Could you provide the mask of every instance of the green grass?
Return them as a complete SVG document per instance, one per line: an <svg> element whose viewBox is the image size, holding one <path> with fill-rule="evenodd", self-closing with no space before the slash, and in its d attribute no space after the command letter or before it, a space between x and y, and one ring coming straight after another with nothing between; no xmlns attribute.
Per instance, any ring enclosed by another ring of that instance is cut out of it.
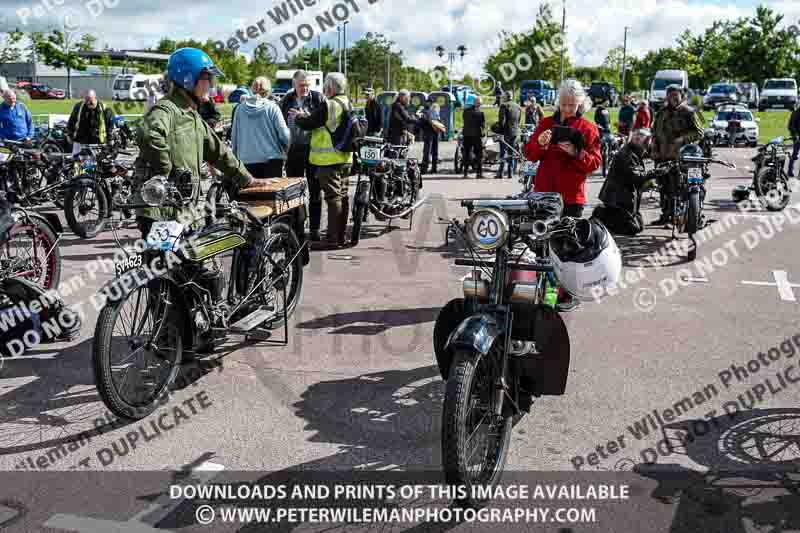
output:
<svg viewBox="0 0 800 533"><path fill-rule="evenodd" d="M768 142L774 138L782 135L788 137L788 132L786 127L789 117L790 111L778 111L774 112L754 112L755 116L761 119L759 124L760 132L759 140L761 144ZM24 102L34 115L39 114L69 114L77 99L70 100L28 100ZM144 103L106 101L106 105L110 103L117 114L144 114ZM488 127L498 120L498 109L493 107L483 107ZM226 103L216 106L224 116L230 116L234 105ZM462 112L457 110L455 118L456 129L461 129L463 125ZM612 124L617 123L618 109L611 109ZM713 116L713 112L703 112L706 122L710 122ZM589 119L593 119L593 111L589 112ZM42 122L46 119L42 117L35 122ZM550 115L553 111L546 111L546 115Z"/></svg>

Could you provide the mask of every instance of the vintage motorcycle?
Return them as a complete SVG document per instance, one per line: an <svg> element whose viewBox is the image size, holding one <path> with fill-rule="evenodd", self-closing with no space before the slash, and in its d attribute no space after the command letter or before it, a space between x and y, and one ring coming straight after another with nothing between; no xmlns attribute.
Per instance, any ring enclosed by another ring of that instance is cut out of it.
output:
<svg viewBox="0 0 800 533"><path fill-rule="evenodd" d="M73 148L73 144L69 137L67 130L67 121L61 121L54 124L53 127L48 128L46 132L40 140L39 148L44 152L49 153L72 153Z"/></svg>
<svg viewBox="0 0 800 533"><path fill-rule="evenodd" d="M120 244L128 257L116 264L117 276L99 291L107 299L97 321L92 355L95 380L101 399L115 415L128 419L140 419L153 411L176 379L183 360L211 350L229 334L241 334L256 340L268 340L271 330L284 326L284 346L288 341L288 318L297 307L302 289L305 245L301 246L293 229L277 219L275 203L266 202L251 208L234 201L211 204L196 220L170 220L153 222L143 246L130 253ZM177 178L177 187L158 175L145 182L140 191L142 204L126 204L125 208L158 207L188 208L196 178L184 171Z"/></svg>
<svg viewBox="0 0 800 533"><path fill-rule="evenodd" d="M560 217L563 206L560 195L553 193L533 193L525 199L462 200L470 216L463 225L464 240L471 259L457 259L454 265L472 267L471 274L462 279L464 297L451 300L442 308L434 326L433 337L434 352L441 375L446 382L442 419L442 455L446 484L468 486L494 486L499 480L506 460L513 423L530 410L535 396L564 394L569 371L570 345L567 329L556 307L559 285L572 276L584 287L617 283L621 269L621 258L612 238L603 227L603 243L596 242L608 256L581 256L586 249L581 246L595 233L581 234L585 229L597 227L587 220ZM610 269L599 270L589 277L576 276L552 251L557 242L570 244L577 251L576 261L588 261L604 268L609 265L607 257L612 259ZM493 262L480 257L479 253L494 255ZM465 500L474 504L481 499L468 496Z"/></svg>
<svg viewBox="0 0 800 533"><path fill-rule="evenodd" d="M419 191L422 187L422 176L416 160L407 158L408 146L386 144L381 137L365 137L357 142L354 163L358 176L352 208L353 223L351 239L351 244L355 246L359 242L362 224L368 221L368 212L372 212L378 221L391 221L397 218L408 218L410 228L413 223L413 211L425 202L425 198L419 198Z"/></svg>
<svg viewBox="0 0 800 533"><path fill-rule="evenodd" d="M736 186L732 193L734 201L739 202L749 199L750 192L754 191L761 204L769 211L781 211L791 202L792 188L790 180L784 169L787 155L783 142L785 138L779 137L758 148L758 154L751 159L755 165L753 173L753 181L751 186Z"/></svg>
<svg viewBox="0 0 800 533"><path fill-rule="evenodd" d="M102 231L113 212L112 204L124 205L130 197L133 183L132 178L133 162L118 161L118 155L133 155L133 153L120 150L116 145L86 145L78 156L82 165L82 173L69 181L65 186L64 203L65 216L70 229L81 238L92 238ZM131 209L121 209L123 218L129 218L133 215Z"/></svg>
<svg viewBox="0 0 800 533"><path fill-rule="evenodd" d="M56 213L36 213L18 206L14 206L0 192L0 278L9 279L24 279L39 286L44 290L57 289L60 281L61 269L61 254L58 245L63 230Z"/></svg>
<svg viewBox="0 0 800 533"><path fill-rule="evenodd" d="M687 233L691 243L688 253L688 261L695 261L697 252L697 245L694 235L705 227L706 219L703 213L703 206L706 193L705 183L711 176L708 166L712 163L721 165L733 169L737 168L734 164L708 157L701 146L697 144L690 144L681 148L678 159L661 163L656 166L655 171L671 181L673 193L665 199L669 204L667 212L671 213L672 223L672 238L676 239L676 233Z"/></svg>
<svg viewBox="0 0 800 533"><path fill-rule="evenodd" d="M607 133L602 136L601 143L601 156L602 166L601 164L603 178L606 178L608 170L616 154L624 144L625 140L624 136L617 134Z"/></svg>

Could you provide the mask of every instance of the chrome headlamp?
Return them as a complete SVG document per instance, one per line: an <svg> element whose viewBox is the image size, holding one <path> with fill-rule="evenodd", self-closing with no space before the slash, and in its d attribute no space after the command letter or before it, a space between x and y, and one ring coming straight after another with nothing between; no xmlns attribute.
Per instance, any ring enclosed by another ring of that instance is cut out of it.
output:
<svg viewBox="0 0 800 533"><path fill-rule="evenodd" d="M142 200L148 205L156 207L163 205L166 200L167 195L166 178L162 176L156 176L149 180L142 186L141 193Z"/></svg>

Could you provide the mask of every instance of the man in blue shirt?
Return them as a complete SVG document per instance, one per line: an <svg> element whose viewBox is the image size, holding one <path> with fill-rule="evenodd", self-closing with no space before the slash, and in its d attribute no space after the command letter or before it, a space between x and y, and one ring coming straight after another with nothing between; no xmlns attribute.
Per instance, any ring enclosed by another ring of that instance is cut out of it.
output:
<svg viewBox="0 0 800 533"><path fill-rule="evenodd" d="M0 139L19 141L31 142L34 132L32 122L32 115L25 105L16 101L16 93L12 90L8 89L3 92L3 98L4 102L0 107Z"/></svg>

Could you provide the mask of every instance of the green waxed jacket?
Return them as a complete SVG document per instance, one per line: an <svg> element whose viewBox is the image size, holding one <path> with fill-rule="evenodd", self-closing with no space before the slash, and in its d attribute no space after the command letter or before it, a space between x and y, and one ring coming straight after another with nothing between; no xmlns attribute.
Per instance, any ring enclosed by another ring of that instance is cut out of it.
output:
<svg viewBox="0 0 800 533"><path fill-rule="evenodd" d="M246 186L252 177L245 167L232 153L221 139L208 126L199 115L195 103L180 90L174 89L170 94L157 102L144 116L139 139L140 153L135 166L135 192L139 190L144 181L155 175L171 176L174 170L184 168L190 171L194 177L199 177L202 161L207 161L223 174L226 180L233 180L241 187ZM137 213L141 216L157 220L174 218L179 215L174 208L146 208ZM193 193L195 203L201 201L199 182ZM133 200L138 203L140 199L137 193Z"/></svg>

